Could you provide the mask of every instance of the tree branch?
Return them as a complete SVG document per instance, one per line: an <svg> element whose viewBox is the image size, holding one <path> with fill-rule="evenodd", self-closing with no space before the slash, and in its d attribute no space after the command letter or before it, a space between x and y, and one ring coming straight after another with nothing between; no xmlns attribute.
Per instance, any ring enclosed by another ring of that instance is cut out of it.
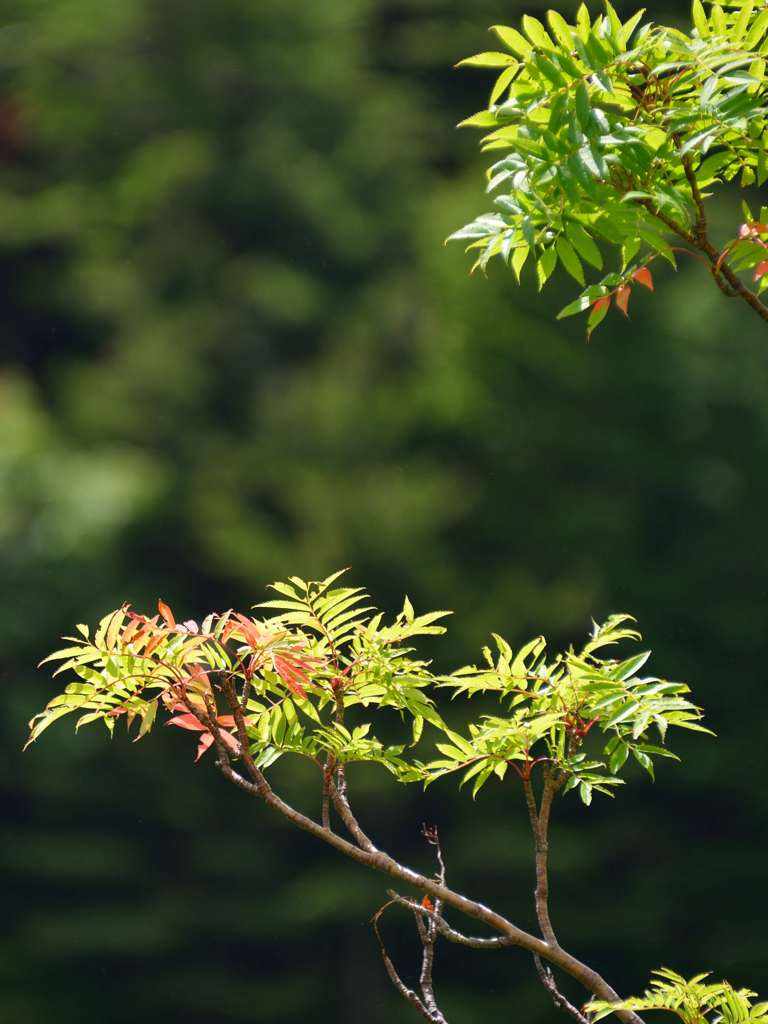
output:
<svg viewBox="0 0 768 1024"><path fill-rule="evenodd" d="M682 165L692 193L692 199L697 213L693 233L659 209L649 199L642 199L638 202L653 216L667 226L669 230L676 234L705 255L709 261L711 274L719 289L728 297L739 297L744 301L763 319L768 321L768 308L755 293L746 287L709 240L703 198L689 158L687 154L681 157Z"/></svg>
<svg viewBox="0 0 768 1024"><path fill-rule="evenodd" d="M557 988L551 969L543 963L539 955L534 955L534 960L537 972L545 988L550 992L555 1007L567 1013L580 1024L590 1024L588 1018L564 996Z"/></svg>
<svg viewBox="0 0 768 1024"><path fill-rule="evenodd" d="M523 783L531 827L534 839L536 880L535 899L536 914L543 935L547 943L556 948L560 947L550 920L548 901L549 894L548 877L548 829L551 804L558 787L550 772L545 770L540 810L537 807L533 787L529 777L523 779Z"/></svg>
<svg viewBox="0 0 768 1024"><path fill-rule="evenodd" d="M252 781L244 778L232 765L229 752L221 739L221 728L215 717L215 708L207 701L207 714L198 709L191 711L213 734L218 756L217 765L224 776L237 787L260 799L269 807L300 829L309 833L349 858L370 868L424 892L496 931L507 940L506 944L519 946L560 968L580 983L589 992L601 1000L618 1001L620 997L599 973L560 947L552 945L518 927L501 915L483 904L466 897L438 881L423 875L400 863L382 851L361 848L326 828L285 802L273 791L266 778L248 752L246 731L241 708L238 713L232 712L240 739L240 754ZM616 1015L626 1024L642 1024L642 1019L632 1011L621 1010Z"/></svg>
<svg viewBox="0 0 768 1024"><path fill-rule="evenodd" d="M530 778L522 778L532 831L534 837L536 878L535 902L537 918L543 934L548 943L555 947L560 948L551 923L548 902L549 895L548 874L548 837L550 814L554 798L561 784L547 767L544 772L544 779L540 803L537 809L535 796ZM588 1020L558 989L551 969L544 964L540 956L534 953L534 961L540 980L552 997L555 1006L572 1017L580 1024L589 1024Z"/></svg>
<svg viewBox="0 0 768 1024"><path fill-rule="evenodd" d="M386 949L379 926L379 919L392 902L392 900L378 910L371 920L378 943L386 971L392 983L401 996L405 999L426 1019L434 1024L447 1024L446 1020L435 1005L434 1010L426 1005L414 990L408 987L401 979Z"/></svg>
<svg viewBox="0 0 768 1024"><path fill-rule="evenodd" d="M505 936L493 937L474 937L465 935L450 926L445 919L433 910L411 899L406 898L391 890L386 891L392 902L399 904L429 920L434 924L436 931L450 941L474 949L498 949L507 948L518 943Z"/></svg>
<svg viewBox="0 0 768 1024"><path fill-rule="evenodd" d="M350 806L345 777L345 790L343 794L329 777L328 784L329 793L334 806L342 821L361 849L365 850L370 853L378 852L375 845L362 829Z"/></svg>

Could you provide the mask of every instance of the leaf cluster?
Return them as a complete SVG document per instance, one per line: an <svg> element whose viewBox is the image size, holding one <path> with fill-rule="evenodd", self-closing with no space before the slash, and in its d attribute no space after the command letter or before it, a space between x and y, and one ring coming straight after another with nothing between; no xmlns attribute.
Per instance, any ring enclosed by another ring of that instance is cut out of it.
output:
<svg viewBox="0 0 768 1024"><path fill-rule="evenodd" d="M422 767L428 782L450 772L463 771L462 784L472 780L474 795L493 774L502 780L510 767L525 780L537 765L546 765L566 790L577 789L583 802L590 804L594 790L612 796L612 788L622 783L620 774L631 755L653 778L655 758L676 756L664 746L669 726L702 731L700 709L687 698L688 686L641 673L651 653L643 652L621 660L604 656L604 649L622 641L640 639L629 615L614 615L601 625L594 624L590 638L580 650L570 649L547 660L545 639L539 636L515 652L504 638L494 634L495 651L484 648L484 664L467 666L441 679L439 685L467 697L488 693L496 695L505 713L485 716L470 724L468 736L447 732L448 743L437 743L442 756Z"/></svg>
<svg viewBox="0 0 768 1024"><path fill-rule="evenodd" d="M158 614L150 618L134 613L125 605L103 619L91 639L87 626L78 627L78 636L66 638L69 644L43 660L62 662L53 674L72 673L76 678L32 720L28 745L64 714L78 713L76 727L101 720L112 733L117 718L124 715L128 726L139 719L138 740L151 729L160 708L177 715L168 723L211 733L207 746L213 741L214 720L229 749L238 747L235 722L225 696L231 686L243 715L251 754L262 769L289 752L316 760L328 754L338 763L357 761L379 762L398 777L408 778L412 771L400 756L405 746L387 746L371 734L372 723L363 721L350 728L343 722L348 709L390 708L412 719L412 739L418 739L425 721L442 724L431 697L425 691L434 681L427 661L414 657L409 643L418 636L445 632L439 621L449 613L438 611L417 617L407 597L402 610L389 624L370 605L362 588L333 587L341 572L321 581L308 583L296 577L272 585L279 596L258 606L277 613L261 620L232 611L209 615L199 627L195 621L178 624L170 608L160 601Z"/></svg>
<svg viewBox="0 0 768 1024"><path fill-rule="evenodd" d="M618 614L594 629L586 645L547 659L544 639L539 636L515 653L505 639L495 635L495 653L486 647L482 666L467 666L438 677L411 644L417 637L444 633L445 610L417 615L407 597L400 612L388 623L362 588L337 585L341 572L320 581L308 582L296 577L272 585L275 596L256 607L269 613L260 619L231 611L209 615L200 626L192 620L178 624L171 609L161 601L154 617L140 615L123 606L102 620L92 636L85 625L45 662L61 662L53 675L69 674L76 677L31 721L30 744L61 716L77 714L76 727L101 720L112 734L117 718L138 722L137 740L149 732L162 709L169 724L199 733L198 757L218 738L232 753L241 754L240 714L250 756L264 770L286 754L302 756L322 768L358 761L381 764L401 782L429 782L460 769L475 794L493 773L502 780L510 767L525 780L537 765L548 765L567 790L576 789L586 804L594 791L610 793L630 755L652 775L655 757L675 757L664 745L669 726L702 730L700 709L688 700L686 685L641 674L649 652L621 660L603 657L604 648L639 637L629 616ZM504 710L471 723L466 737L448 726L434 701L440 689L453 690L453 696L496 695ZM386 745L376 734L374 715L388 709L411 724L403 743ZM419 743L425 722L441 733L436 758L427 762L406 757L406 745ZM596 757L587 745L589 734L603 736Z"/></svg>
<svg viewBox="0 0 768 1024"><path fill-rule="evenodd" d="M501 25L492 27L505 49L478 54L459 63L463 66L491 68L498 72L487 107L460 124L485 129L481 150L494 158L487 172L487 188L495 207L452 234L476 254L474 268L484 269L494 256L509 264L518 280L526 263L533 264L540 290L560 264L583 288L578 298L561 310L560 317L588 311L588 332L604 319L613 298L625 315L634 281L660 256L676 267L674 236L698 239L704 201L715 187L736 180L741 186L762 185L768 177L765 65L768 52L768 9L752 0L710 7L708 15L700 0L694 0L691 33L642 21L643 10L623 22L608 1L604 13L593 18L582 4L573 24L551 10L543 21L524 15L521 30ZM606 271L604 251L616 252L614 268L589 285L588 271ZM741 270L765 259L764 249L752 264L743 261Z"/></svg>
<svg viewBox="0 0 768 1024"><path fill-rule="evenodd" d="M629 1010L637 1012L661 1010L675 1014L685 1024L747 1024L764 1020L768 1014L768 1002L753 1003L756 993L748 989L735 989L727 982L708 982L709 973L699 974L687 980L669 968L655 970L649 987L642 996L614 1002L593 1000L584 1007L594 1023L619 1010Z"/></svg>

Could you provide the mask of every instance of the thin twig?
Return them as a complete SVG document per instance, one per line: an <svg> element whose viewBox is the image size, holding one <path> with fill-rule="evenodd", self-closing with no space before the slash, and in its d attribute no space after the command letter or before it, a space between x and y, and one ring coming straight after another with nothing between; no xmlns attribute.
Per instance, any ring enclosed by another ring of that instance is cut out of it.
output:
<svg viewBox="0 0 768 1024"><path fill-rule="evenodd" d="M436 1006L428 1006L424 1000L412 989L407 986L400 977L387 951L379 926L379 920L385 911L394 901L390 900L375 913L371 921L378 943L386 971L393 985L402 997L408 1001L423 1017L434 1024L447 1024L446 1019Z"/></svg>
<svg viewBox="0 0 768 1024"><path fill-rule="evenodd" d="M507 937L503 936L485 938L468 936L451 927L444 918L422 903L401 896L393 890L388 890L387 894L393 902L403 906L433 923L437 932L450 941L474 949L496 949L507 948L517 944Z"/></svg>
<svg viewBox="0 0 768 1024"><path fill-rule="evenodd" d="M545 988L550 992L555 1007L570 1015L579 1024L590 1024L588 1018L583 1015L579 1009L572 1004L558 989L551 970L541 959L538 955L534 955L534 961L540 979Z"/></svg>
<svg viewBox="0 0 768 1024"><path fill-rule="evenodd" d="M435 1016L442 1015L438 1007L434 992L433 973L435 949L434 948L438 933L435 923L429 919L425 922L422 914L415 914L417 927L422 944L422 967L420 975L420 986L424 1002L427 1007ZM445 866L437 828L422 824L422 834L426 840L435 850L438 867L436 878L441 884L445 885ZM442 908L442 901L436 900L434 906L436 914L440 915Z"/></svg>

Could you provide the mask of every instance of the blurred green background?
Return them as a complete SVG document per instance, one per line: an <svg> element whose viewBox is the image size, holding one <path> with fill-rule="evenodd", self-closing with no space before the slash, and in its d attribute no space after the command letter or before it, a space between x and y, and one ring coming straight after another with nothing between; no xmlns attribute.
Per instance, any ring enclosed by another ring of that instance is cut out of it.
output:
<svg viewBox="0 0 768 1024"><path fill-rule="evenodd" d="M638 616L662 674L691 681L720 740L680 740L685 760L584 811L571 797L559 807L553 833L553 916L563 943L629 993L643 987L653 966L711 970L766 993L766 755L768 355L764 325L716 292L697 263L657 274L657 293L634 295L629 323L613 315L587 346L580 322L555 323L553 312L576 291L566 279L541 298L495 266L488 280L470 279L460 246L443 248L444 236L484 207L477 137L452 126L486 102L488 77L450 69L455 60L488 46L486 25L519 19L519 1L339 0L289 5L283 0L0 0L0 273L4 306L0 352L0 666L4 749L0 1021L29 1024L117 1022L397 1022L415 1019L385 978L368 921L387 885L251 805L206 763L192 765L193 738L160 730L137 747L99 731L57 727L21 759L26 722L53 691L35 664L76 621L92 620L125 599L142 610L162 596L182 618L261 600L265 583L292 572L311 578L345 565L391 611L406 591L419 609L448 606L457 612L435 654L444 668L472 659L492 629L516 643L543 631L557 644L582 638L591 617L628 609ZM424 819L440 826L452 884L532 927L530 851L521 796L513 785L485 787L475 804L448 779L423 795L371 772L351 779L364 825L381 844L425 871L432 865L418 829ZM556 1016L525 954L440 950L435 986L451 1023L515 1020L538 1024ZM412 923L393 914L384 927L405 975L415 966ZM289 797L317 811L305 774L281 766L274 779ZM721 237L732 236L740 214L732 196L717 209Z"/></svg>

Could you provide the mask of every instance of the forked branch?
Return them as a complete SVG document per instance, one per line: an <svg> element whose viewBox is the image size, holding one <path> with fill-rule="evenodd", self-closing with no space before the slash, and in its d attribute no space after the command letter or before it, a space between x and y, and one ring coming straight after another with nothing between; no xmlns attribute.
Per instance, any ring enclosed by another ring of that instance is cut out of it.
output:
<svg viewBox="0 0 768 1024"><path fill-rule="evenodd" d="M600 974L560 947L525 931L494 910L457 892L438 880L424 875L398 862L388 854L380 850L361 832L360 841L369 844L367 848L347 840L288 804L275 792L248 752L248 738L243 714L236 699L232 700L230 688L225 685L224 689L236 726L241 749L239 754L250 778L246 778L233 767L234 756L221 738L221 727L217 721L212 705L204 712L191 704L190 711L213 734L218 758L217 765L224 776L237 787L259 799L297 827L309 833L349 858L412 887L484 924L500 935L506 945L518 946L567 973L598 999L618 1001L619 996ZM641 1018L632 1010L620 1010L616 1015L626 1024L642 1024ZM343 808L350 824L355 821L345 800L340 800L337 809Z"/></svg>
<svg viewBox="0 0 768 1024"><path fill-rule="evenodd" d="M421 980L422 996L420 996L402 980L386 948L379 925L379 920L388 907L392 905L395 900L391 900L376 912L372 919L372 923L386 971L393 985L403 998L407 1001L427 1020L435 1024L447 1024L447 1020L437 1006L430 984L426 993L423 980L423 970Z"/></svg>

